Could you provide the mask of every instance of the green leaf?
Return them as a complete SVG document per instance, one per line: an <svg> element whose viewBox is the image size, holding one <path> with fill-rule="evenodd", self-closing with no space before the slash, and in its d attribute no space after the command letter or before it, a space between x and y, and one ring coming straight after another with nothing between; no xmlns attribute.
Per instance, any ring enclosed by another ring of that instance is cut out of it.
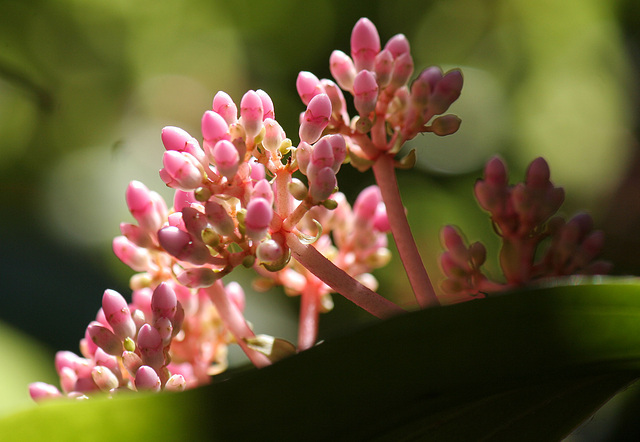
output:
<svg viewBox="0 0 640 442"><path fill-rule="evenodd" d="M640 283L636 280L604 279L570 280L559 286L538 288L456 305L411 313L387 320L317 346L264 369L233 373L209 386L177 394L144 395L126 394L112 400L100 399L81 402L54 402L10 416L0 422L0 434L17 435L11 440L83 440L183 439L198 440L427 440L431 441L486 440L544 441L561 439L617 392L640 376Z"/></svg>

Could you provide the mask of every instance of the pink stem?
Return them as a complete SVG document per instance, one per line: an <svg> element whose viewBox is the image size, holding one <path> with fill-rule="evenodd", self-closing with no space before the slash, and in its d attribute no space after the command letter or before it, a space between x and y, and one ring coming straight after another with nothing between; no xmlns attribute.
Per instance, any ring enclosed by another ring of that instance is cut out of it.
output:
<svg viewBox="0 0 640 442"><path fill-rule="evenodd" d="M319 313L319 298L320 294L318 290L318 285L312 281L308 281L301 295L301 301L299 325L298 340L298 347L299 351L305 350L311 348L316 342L318 333Z"/></svg>
<svg viewBox="0 0 640 442"><path fill-rule="evenodd" d="M286 240L294 258L307 269L335 291L365 310L379 318L385 318L405 312L402 308L364 286L330 261L311 245L302 244L297 236L289 231L286 235Z"/></svg>
<svg viewBox="0 0 640 442"><path fill-rule="evenodd" d="M423 308L438 306L439 302L425 268L418 250L409 225L402 202L397 183L393 155L382 154L372 167L385 204L388 217L394 239L418 304Z"/></svg>
<svg viewBox="0 0 640 442"><path fill-rule="evenodd" d="M209 297L215 306L217 311L225 325L235 338L237 342L250 360L256 367L260 368L271 364L268 358L263 354L249 348L244 339L254 337L255 335L246 322L242 314L234 304L229 299L225 289L221 281L217 280L212 286L202 289Z"/></svg>

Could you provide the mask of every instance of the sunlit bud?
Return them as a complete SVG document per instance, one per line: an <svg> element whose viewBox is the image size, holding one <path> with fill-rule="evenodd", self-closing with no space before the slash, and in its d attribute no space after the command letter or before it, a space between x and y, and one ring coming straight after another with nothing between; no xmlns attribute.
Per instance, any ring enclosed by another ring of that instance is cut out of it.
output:
<svg viewBox="0 0 640 442"><path fill-rule="evenodd" d="M247 235L256 242L261 239L266 235L268 227L273 217L273 209L271 204L263 198L254 198L248 204L244 222Z"/></svg>
<svg viewBox="0 0 640 442"><path fill-rule="evenodd" d="M275 154L280 147L285 138L285 132L277 121L270 118L266 118L263 123L265 130L265 134L262 143L265 148L271 152Z"/></svg>
<svg viewBox="0 0 640 442"><path fill-rule="evenodd" d="M308 105L312 98L319 94L324 92L320 81L313 73L305 71L301 71L298 75L296 81L296 88L298 93L301 98L302 102L306 105Z"/></svg>
<svg viewBox="0 0 640 442"><path fill-rule="evenodd" d="M263 179L255 183L251 196L253 198L263 198L272 204L274 200L274 195L271 186L267 180Z"/></svg>
<svg viewBox="0 0 640 442"><path fill-rule="evenodd" d="M113 372L109 369L103 366L94 366L91 373L93 381L94 381L100 390L107 392L118 387L119 383L117 378Z"/></svg>
<svg viewBox="0 0 640 442"><path fill-rule="evenodd" d="M272 100L268 94L264 91L259 88L256 92L260 98L262 103L263 113L263 120L268 118L275 119L274 106Z"/></svg>
<svg viewBox="0 0 640 442"><path fill-rule="evenodd" d="M303 182L296 178L292 178L291 182L288 184L288 188L289 192L296 200L301 201L305 199L308 193L308 189L306 187Z"/></svg>
<svg viewBox="0 0 640 442"><path fill-rule="evenodd" d="M144 324L139 331L137 339L137 346L140 351L143 364L155 368L161 368L164 364L164 359L162 338L157 330L149 324Z"/></svg>
<svg viewBox="0 0 640 442"><path fill-rule="evenodd" d="M131 213L138 222L140 226L150 231L154 232L161 227L164 221L164 217L166 210L166 206L162 207L158 207L158 200L153 197L153 193L142 183L138 181L132 181L128 186L126 192L126 199L128 207Z"/></svg>
<svg viewBox="0 0 640 442"><path fill-rule="evenodd" d="M191 155L187 153L174 151L165 151L163 157L163 162L164 168L160 172L160 176L167 185L174 188L186 191L193 190L203 185L206 176L201 164Z"/></svg>
<svg viewBox="0 0 640 442"><path fill-rule="evenodd" d="M178 274L177 277L178 282L183 285L190 288L196 288L209 287L220 277L219 273L205 267L199 268L190 268Z"/></svg>
<svg viewBox="0 0 640 442"><path fill-rule="evenodd" d="M361 116L366 117L375 110L375 108L378 96L378 86L375 75L373 72L366 70L360 70L354 80L353 90L354 94L354 104L358 112Z"/></svg>
<svg viewBox="0 0 640 442"><path fill-rule="evenodd" d="M406 85L410 78L413 72L414 66L413 60L410 53L403 53L396 58L394 64L393 71L391 77L390 83L393 87L398 88Z"/></svg>
<svg viewBox="0 0 640 442"><path fill-rule="evenodd" d="M215 94L213 101L212 106L213 111L223 117L227 124L229 125L233 124L237 122L237 107L236 105L228 94L222 91L220 91Z"/></svg>
<svg viewBox="0 0 640 442"><path fill-rule="evenodd" d="M301 140L311 144L315 143L320 137L323 131L328 124L332 113L331 102L328 96L325 93L314 96L309 103L306 111L305 111L300 125L299 134Z"/></svg>
<svg viewBox="0 0 640 442"><path fill-rule="evenodd" d="M236 307L240 312L244 311L246 301L244 291L242 287L238 282L232 281L225 286L225 290L229 299Z"/></svg>
<svg viewBox="0 0 640 442"><path fill-rule="evenodd" d="M253 157L252 157L249 163L250 167L250 176L253 182L258 181L266 177L265 169L264 165L260 163Z"/></svg>
<svg viewBox="0 0 640 442"><path fill-rule="evenodd" d="M401 34L396 34L390 39L389 39L384 48L384 49L389 51L392 54L394 59L403 54L410 52L410 47L409 42L405 35Z"/></svg>
<svg viewBox="0 0 640 442"><path fill-rule="evenodd" d="M92 364L90 364L89 360L81 357L70 351L58 351L55 356L55 367L58 374L61 374L63 368L67 367L71 369L80 376L89 376Z"/></svg>
<svg viewBox="0 0 640 442"><path fill-rule="evenodd" d="M323 201L330 197L337 187L337 181L335 173L331 167L324 167L317 170L313 170L315 165L311 164L308 169L309 175L309 194L315 202Z"/></svg>
<svg viewBox="0 0 640 442"><path fill-rule="evenodd" d="M59 374L60 380L60 385L63 392L68 393L75 390L76 382L77 384L78 377L77 373L69 367L62 367Z"/></svg>
<svg viewBox="0 0 640 442"><path fill-rule="evenodd" d="M122 234L130 242L135 245L139 247L146 248L150 246L152 241L149 233L139 226L134 224L126 223L120 223L120 230Z"/></svg>
<svg viewBox="0 0 640 442"><path fill-rule="evenodd" d="M376 208L373 219L373 226L377 231L385 233L390 232L391 228L386 210L386 206L383 202L379 202Z"/></svg>
<svg viewBox="0 0 640 442"><path fill-rule="evenodd" d="M351 91L356 73L357 73L352 59L348 55L343 52L335 49L330 56L330 70L333 77L341 88L346 91Z"/></svg>
<svg viewBox="0 0 640 442"><path fill-rule="evenodd" d="M181 211L185 207L189 207L192 203L196 203L197 201L194 196L194 192L186 191L176 190L174 197L173 205L175 211Z"/></svg>
<svg viewBox="0 0 640 442"><path fill-rule="evenodd" d="M342 114L345 114L347 109L345 99L341 89L331 80L324 79L320 81L324 91L330 99L332 108L332 117L336 120L346 120L346 114L344 119Z"/></svg>
<svg viewBox="0 0 640 442"><path fill-rule="evenodd" d="M122 356L122 360L124 366L131 376L133 377L142 364L142 360L139 355L132 351L125 351Z"/></svg>
<svg viewBox="0 0 640 442"><path fill-rule="evenodd" d="M311 154L311 164L318 168L333 167L334 161L333 150L331 145L327 137L323 137L314 145Z"/></svg>
<svg viewBox="0 0 640 442"><path fill-rule="evenodd" d="M43 400L54 398L62 396L61 392L55 386L42 382L37 382L29 384L29 395L35 402L39 402Z"/></svg>
<svg viewBox="0 0 640 442"><path fill-rule="evenodd" d="M167 381L164 388L165 391L177 392L181 392L185 390L186 386L186 382L184 377L180 374L173 374Z"/></svg>
<svg viewBox="0 0 640 442"><path fill-rule="evenodd" d="M206 111L203 115L201 122L201 128L204 140L205 140L205 151L208 146L213 146L219 141L224 139L229 140L230 138L229 129L229 125L221 115L212 111Z"/></svg>
<svg viewBox="0 0 640 442"><path fill-rule="evenodd" d="M456 132L459 128L461 123L461 119L455 115L451 114L446 115L435 118L431 125L431 131L435 134L439 136L443 136L450 135Z"/></svg>
<svg viewBox="0 0 640 442"><path fill-rule="evenodd" d="M153 325L158 332L162 340L163 346L168 345L171 341L172 336L174 331L172 322L169 318L161 317L155 320Z"/></svg>
<svg viewBox="0 0 640 442"><path fill-rule="evenodd" d="M376 80L379 87L383 88L389 83L393 69L394 63L393 56L389 50L385 49L375 56L374 67L374 71L376 75Z"/></svg>
<svg viewBox="0 0 640 442"><path fill-rule="evenodd" d="M351 55L355 65L356 71L360 71L364 69L369 70L373 70L375 56L380 52L380 40L379 35L375 26L368 18L361 18L354 26L351 36Z"/></svg>
<svg viewBox="0 0 640 442"><path fill-rule="evenodd" d="M283 252L282 248L279 243L273 240L266 240L259 244L256 250L256 256L260 261L269 263L274 262L278 260L282 257Z"/></svg>
<svg viewBox="0 0 640 442"><path fill-rule="evenodd" d="M332 149L334 161L331 167L337 173L345 159L347 154L346 142L343 136L338 134L333 134L326 137Z"/></svg>
<svg viewBox="0 0 640 442"><path fill-rule="evenodd" d="M158 238L161 246L171 255L178 259L189 262L193 264L200 265L206 263L210 257L209 249L201 242L195 241L193 236L186 232L174 226L170 226L162 229L158 232Z"/></svg>
<svg viewBox="0 0 640 442"><path fill-rule="evenodd" d="M362 190L356 199L353 208L354 215L358 220L366 222L372 220L376 212L379 203L382 202L382 198L379 186L373 185Z"/></svg>
<svg viewBox="0 0 640 442"><path fill-rule="evenodd" d="M123 348L122 341L113 332L97 322L93 320L86 329L90 338L96 345L104 350L108 354L119 356L122 354Z"/></svg>
<svg viewBox="0 0 640 442"><path fill-rule="evenodd" d="M152 298L151 299L151 309L153 313L153 320L154 324L159 318L166 318L170 320L174 317L177 307L177 298L175 292L169 284L163 282L154 289Z"/></svg>
<svg viewBox="0 0 640 442"><path fill-rule="evenodd" d="M224 207L218 202L212 200L205 203L205 212L209 221L217 233L226 236L232 235L235 228L235 223Z"/></svg>
<svg viewBox="0 0 640 442"><path fill-rule="evenodd" d="M241 122L245 130L247 137L251 139L255 138L260 132L263 126L263 113L264 111L261 96L255 91L251 90L245 93L241 101L240 113L241 117Z"/></svg>
<svg viewBox="0 0 640 442"><path fill-rule="evenodd" d="M212 159L217 169L221 174L230 179L237 173L240 159L238 151L234 145L234 144L227 140L218 141L212 151Z"/></svg>
<svg viewBox="0 0 640 442"><path fill-rule="evenodd" d="M311 159L311 155L312 147L306 142L302 141L298 146L295 151L295 158L298 164L298 167L302 173L306 175L307 168L309 163Z"/></svg>
<svg viewBox="0 0 640 442"><path fill-rule="evenodd" d="M111 327L113 331L120 339L131 338L135 337L136 329L127 303L123 296L116 291L107 289L104 293L102 300L102 307L106 320Z"/></svg>
<svg viewBox="0 0 640 442"><path fill-rule="evenodd" d="M428 106L429 112L435 115L441 114L447 111L450 106L460 95L463 84L463 77L461 71L456 69L446 73L441 80L436 83L431 95Z"/></svg>
<svg viewBox="0 0 640 442"><path fill-rule="evenodd" d="M159 392L161 388L161 381L158 375L155 370L151 367L147 365L142 365L137 371L135 375L135 386L138 391L148 391Z"/></svg>
<svg viewBox="0 0 640 442"><path fill-rule="evenodd" d="M151 263L149 253L147 249L135 245L127 238L123 236L116 236L112 242L112 247L115 254L120 260L135 271L139 272L147 270Z"/></svg>

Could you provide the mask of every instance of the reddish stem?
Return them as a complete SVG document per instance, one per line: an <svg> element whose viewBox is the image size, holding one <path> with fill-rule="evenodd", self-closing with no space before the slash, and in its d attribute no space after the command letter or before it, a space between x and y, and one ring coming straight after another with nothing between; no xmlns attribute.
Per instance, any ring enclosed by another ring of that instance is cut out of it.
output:
<svg viewBox="0 0 640 442"><path fill-rule="evenodd" d="M379 318L385 318L405 312L402 308L364 286L330 261L311 245L302 244L297 236L291 232L287 232L286 240L294 258L303 266L335 291L365 310Z"/></svg>
<svg viewBox="0 0 640 442"><path fill-rule="evenodd" d="M423 308L438 306L439 302L423 263L411 231L402 202L397 183L393 156L388 154L382 154L373 165L373 170L385 204L388 217L394 239L418 304Z"/></svg>
<svg viewBox="0 0 640 442"><path fill-rule="evenodd" d="M298 347L299 351L305 350L311 348L316 342L318 333L319 315L319 309L320 295L317 284L309 280L301 294L301 301L299 325L298 340Z"/></svg>

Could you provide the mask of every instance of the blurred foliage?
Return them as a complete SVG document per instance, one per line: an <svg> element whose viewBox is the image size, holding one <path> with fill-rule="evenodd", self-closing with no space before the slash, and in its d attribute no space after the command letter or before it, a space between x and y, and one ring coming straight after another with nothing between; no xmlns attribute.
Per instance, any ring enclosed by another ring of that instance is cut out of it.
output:
<svg viewBox="0 0 640 442"><path fill-rule="evenodd" d="M419 149L420 168L399 174L402 192L428 271L438 280L439 229L442 224L458 224L472 240L485 240L492 258L498 251L489 222L472 199L472 186L485 160L498 152L508 160L514 181L522 179L525 166L538 155L548 158L554 182L567 188L566 214L588 208L610 239L606 254L622 273L639 273L640 156L636 153L639 105L637 83L640 54L640 8L634 0L464 0L328 1L187 0L179 1L75 0L3 0L0 4L0 196L4 216L0 218L1 272L0 319L36 336L52 348L75 350L83 329L96 312L102 291L109 286L128 296L128 271L110 252L110 240L118 231L119 222L129 220L123 196L127 183L134 178L169 197L156 173L161 166L160 128L177 124L198 136L201 113L209 107L216 90L225 90L238 101L246 89L265 89L274 99L278 119L296 143L298 113L304 109L295 91L295 77L301 69L329 78L328 59L332 49L348 50L350 30L360 16L367 16L375 22L384 41L399 31L409 36L417 70L433 64L463 68L466 83L460 101L451 109L463 117L461 132L448 138L419 137L413 145ZM369 318L338 299L336 311L324 317L322 337L333 336ZM268 333L275 320L271 313L263 314L263 304L285 303L284 309L292 314L297 304L276 292L266 295L249 294L253 308L248 319ZM381 290L405 305L411 301L397 259L380 273ZM344 167L340 177L341 190L351 199L374 179Z"/></svg>

